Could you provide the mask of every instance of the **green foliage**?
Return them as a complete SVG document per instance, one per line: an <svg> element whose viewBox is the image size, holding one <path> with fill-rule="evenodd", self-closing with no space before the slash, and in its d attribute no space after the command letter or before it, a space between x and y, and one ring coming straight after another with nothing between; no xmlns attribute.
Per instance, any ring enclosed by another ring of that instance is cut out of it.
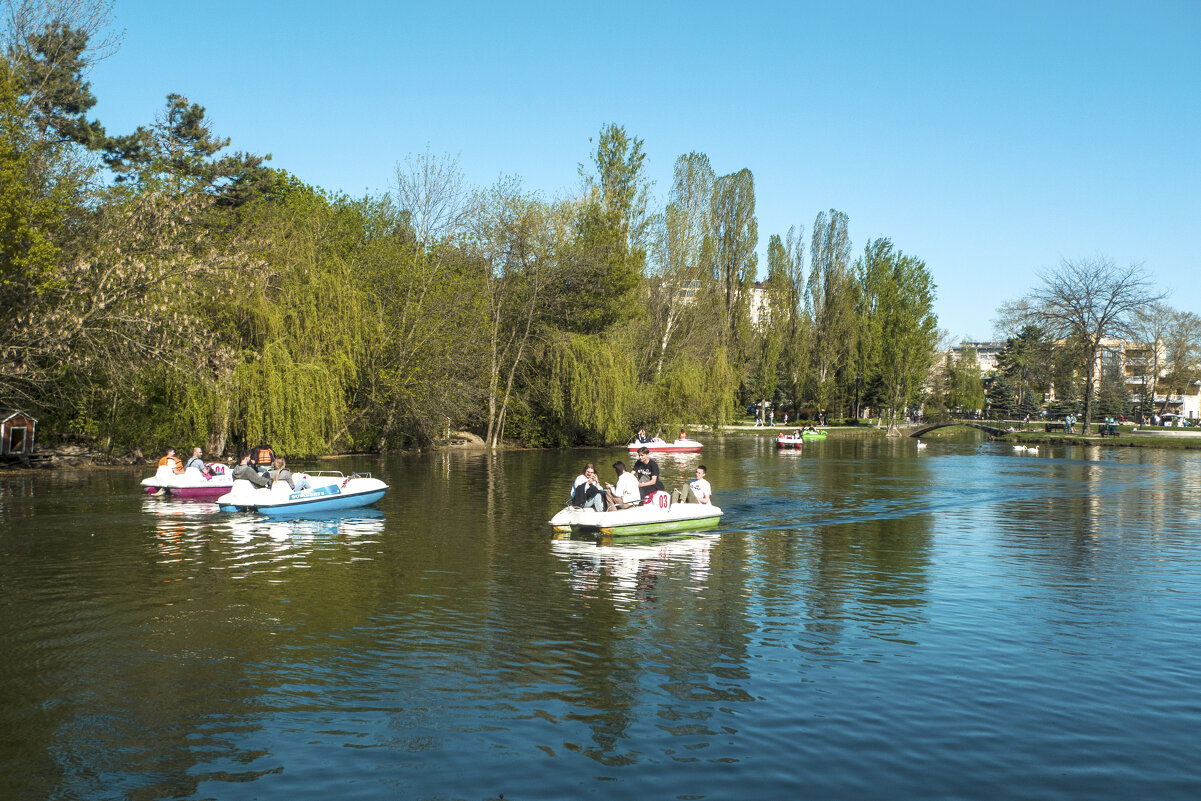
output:
<svg viewBox="0 0 1201 801"><path fill-rule="evenodd" d="M946 366L946 381L945 406L950 412L971 413L984 408L985 391L976 350L965 344L958 359L948 356L948 362Z"/></svg>
<svg viewBox="0 0 1201 801"><path fill-rule="evenodd" d="M1101 417L1117 417L1131 413L1132 407L1130 396L1120 371L1114 366L1103 370L1100 379L1100 385L1097 395L1097 401L1096 412Z"/></svg>
<svg viewBox="0 0 1201 801"><path fill-rule="evenodd" d="M643 274L646 258L646 209L649 187L644 176L642 140L628 137L621 126L609 125L602 129L594 157L597 176L586 180L586 195L575 224L575 239L562 255L555 281L559 312L557 323L560 328L576 333L599 334L615 324L626 321L637 313L639 307L633 301L633 293Z"/></svg>
<svg viewBox="0 0 1201 801"><path fill-rule="evenodd" d="M39 31L33 33L25 47L11 46L8 56L18 76L18 93L30 118L41 131L44 138L52 137L94 148L104 141L104 132L98 121L87 121L86 115L98 102L83 77L89 66L88 50L89 36L85 30L69 26L61 20L53 20Z"/></svg>
<svg viewBox="0 0 1201 801"><path fill-rule="evenodd" d="M546 405L552 416L548 428L557 434L558 444L564 445L586 443L597 444L620 441L628 434L631 409L637 389L633 364L621 351L608 347L595 337L567 334L548 344L544 358L547 372Z"/></svg>
<svg viewBox="0 0 1201 801"><path fill-rule="evenodd" d="M1011 383L1003 376L997 376L991 381L987 391L988 408L992 417L998 419L1013 419L1017 414L1016 393Z"/></svg>
<svg viewBox="0 0 1201 801"><path fill-rule="evenodd" d="M855 350L855 322L856 288L850 269L850 242L847 229L848 219L844 213L831 209L829 213L820 212L815 220L811 242L811 266L806 288L806 307L810 320L809 385L805 391L820 409L829 409L841 395L838 377L850 361Z"/></svg>
<svg viewBox="0 0 1201 801"><path fill-rule="evenodd" d="M47 187L40 181L31 161L32 144L25 127L25 119L17 102L12 71L6 61L0 57L0 306L12 310L18 310L33 300L33 296L42 293L54 279L55 269L61 251L53 239L64 214L63 199L53 186Z"/></svg>
<svg viewBox="0 0 1201 801"><path fill-rule="evenodd" d="M153 127L140 127L132 134L107 138L104 143L104 162L116 175L116 180L145 183L168 179L180 187L202 187L218 196L223 206L238 206L254 198L270 186L271 174L260 165L271 157L237 153L218 157L218 153L229 145L231 139L215 137L204 107L172 92L167 96L165 107Z"/></svg>
<svg viewBox="0 0 1201 801"><path fill-rule="evenodd" d="M756 248L758 239L753 176L749 170L743 169L736 173L720 177L715 181L710 219L711 229L710 237L711 245L704 251L711 260L710 272L722 312L721 344L740 357L750 342L750 297L757 266Z"/></svg>
<svg viewBox="0 0 1201 801"><path fill-rule="evenodd" d="M1039 401L1050 385L1051 357L1054 346L1041 328L1033 325L1026 325L1017 336L1008 338L1004 350L997 357L997 369L1017 391L1017 404L1024 409L1030 405L1028 399L1033 398Z"/></svg>
<svg viewBox="0 0 1201 801"><path fill-rule="evenodd" d="M580 196L550 203L509 180L474 195L464 190L454 161L422 156L389 195L352 198L327 194L244 153L227 153L231 141L214 133L203 106L173 92L154 122L112 137L86 115L97 103L86 81L92 25L58 21L24 36L0 61L0 303L18 311L0 320L0 405L24 399L59 425L110 449L204 446L211 455L265 441L289 456L431 444L448 428L478 429L494 447L506 436L534 445L623 442L636 424L726 426L742 395L858 403L887 386L906 402L917 396L913 377L922 364L924 265L882 249L876 271L850 272L845 214L820 215L813 240L814 272L806 283L800 235L771 238L761 324L752 330L750 315L758 236L753 175L745 169L718 178L703 153L680 157L666 209L652 213L643 142L613 123L601 129ZM111 170L108 187L82 166L100 161Z"/></svg>
<svg viewBox="0 0 1201 801"><path fill-rule="evenodd" d="M290 455L311 455L327 453L339 429L345 410L342 382L328 365L316 360L298 362L282 340L266 347L261 359L237 365L230 382L233 418L239 423L232 433L235 440L250 446L262 442L270 443L277 452Z"/></svg>

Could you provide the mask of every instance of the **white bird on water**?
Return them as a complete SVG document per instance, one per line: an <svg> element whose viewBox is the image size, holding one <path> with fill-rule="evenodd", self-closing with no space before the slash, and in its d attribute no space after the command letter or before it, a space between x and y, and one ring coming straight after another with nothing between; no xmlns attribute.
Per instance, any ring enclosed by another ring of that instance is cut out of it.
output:
<svg viewBox="0 0 1201 801"><path fill-rule="evenodd" d="M924 443L920 440L917 440L916 445L917 449L922 449L926 447L926 443Z"/></svg>

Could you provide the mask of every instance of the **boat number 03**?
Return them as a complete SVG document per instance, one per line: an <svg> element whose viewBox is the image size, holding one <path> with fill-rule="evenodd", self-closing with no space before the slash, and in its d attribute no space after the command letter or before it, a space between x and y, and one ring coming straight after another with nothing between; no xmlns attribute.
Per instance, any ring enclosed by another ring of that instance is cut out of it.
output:
<svg viewBox="0 0 1201 801"><path fill-rule="evenodd" d="M658 506L663 509L669 508L670 500L670 496L665 493L658 493Z"/></svg>

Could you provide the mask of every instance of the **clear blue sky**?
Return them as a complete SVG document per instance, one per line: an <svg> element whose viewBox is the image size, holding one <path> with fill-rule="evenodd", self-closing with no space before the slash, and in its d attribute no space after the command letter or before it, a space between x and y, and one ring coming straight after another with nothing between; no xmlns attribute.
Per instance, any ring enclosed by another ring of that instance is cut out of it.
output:
<svg viewBox="0 0 1201 801"><path fill-rule="evenodd" d="M232 138L234 149L273 154L272 164L328 190L359 194L388 190L397 163L425 148L457 157L470 182L482 186L511 174L550 197L576 188L578 164L589 161L590 140L609 121L643 139L658 203L667 195L674 159L690 151L705 152L720 175L749 167L755 178L761 255L769 235L798 224L808 236L816 213L830 207L847 213L856 254L870 237L889 236L899 249L925 259L937 283L939 324L954 338L989 339L998 301L1022 294L1063 258L1108 256L1120 265L1142 263L1169 290L1174 307L1201 313L1201 191L1201 0L1133 2L853 2L732 4L727 2L616 3L443 3L214 0L202 5L116 0L114 27L125 31L122 47L89 76L100 102L94 114L115 134L149 123L172 91L206 106L218 134Z"/></svg>

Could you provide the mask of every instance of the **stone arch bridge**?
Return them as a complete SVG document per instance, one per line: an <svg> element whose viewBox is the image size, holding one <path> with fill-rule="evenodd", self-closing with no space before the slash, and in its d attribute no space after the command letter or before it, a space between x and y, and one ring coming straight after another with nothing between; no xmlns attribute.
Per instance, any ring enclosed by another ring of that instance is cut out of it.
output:
<svg viewBox="0 0 1201 801"><path fill-rule="evenodd" d="M906 436L915 438L939 428L955 426L964 426L974 428L985 432L994 437L1000 437L1009 432L1004 429L982 423L977 421L957 420L947 421L927 424L923 423L910 426L904 429Z"/></svg>

